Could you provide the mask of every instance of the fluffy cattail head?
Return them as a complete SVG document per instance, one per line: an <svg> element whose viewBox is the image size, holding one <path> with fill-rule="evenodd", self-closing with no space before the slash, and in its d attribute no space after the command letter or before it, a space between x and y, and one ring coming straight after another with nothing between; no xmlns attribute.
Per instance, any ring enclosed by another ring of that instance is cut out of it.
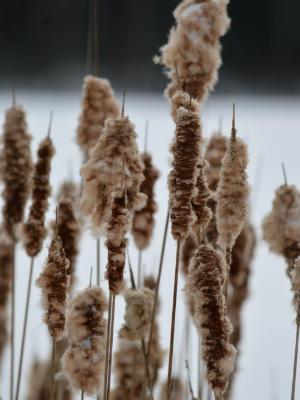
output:
<svg viewBox="0 0 300 400"><path fill-rule="evenodd" d="M300 255L295 261L295 263L294 268L291 275L292 277L292 286L293 290L298 296L299 298L300 294Z"/></svg>
<svg viewBox="0 0 300 400"><path fill-rule="evenodd" d="M37 285L42 289L43 301L43 306L45 310L45 316L44 318L51 336L56 339L61 339L64 333L65 317L65 309L66 293L68 281L67 276L67 270L69 267L69 261L65 258L65 254L61 238L59 236L55 236L52 240L44 269L37 281Z"/></svg>
<svg viewBox="0 0 300 400"><path fill-rule="evenodd" d="M147 196L147 200L146 204L142 209L135 212L132 223L132 233L136 244L139 250L143 250L148 247L151 239L154 227L154 214L157 210L157 204L154 197L154 187L155 183L159 176L159 172L158 171L153 164L151 155L146 152L142 154L142 160L144 164L144 169L143 171L145 179L141 184L140 189L141 193L143 193Z"/></svg>
<svg viewBox="0 0 300 400"><path fill-rule="evenodd" d="M91 287L77 294L74 298L69 301L66 314L66 336L69 342L69 346L63 357L63 370L72 387L76 389L84 391L87 395L94 395L99 392L104 366L106 343L106 320L103 316L107 309L107 301L102 289L98 287Z"/></svg>
<svg viewBox="0 0 300 400"><path fill-rule="evenodd" d="M80 221L76 212L76 206L78 203L78 191L77 187L73 182L67 181L61 185L58 195L58 220L53 227L57 232L58 236L62 239L66 257L70 263L70 267L67 272L67 273L70 278L70 286L74 281L74 275L77 256L79 251L78 248L78 244L81 233Z"/></svg>
<svg viewBox="0 0 300 400"><path fill-rule="evenodd" d="M101 229L105 228L111 216L111 212L112 194L120 187L126 187L127 193L127 207L130 213L141 208L145 205L146 199L146 195L140 192L140 186L144 178L143 172L144 166L140 157L136 141L136 135L133 125L127 117L121 117L114 119L109 118L106 122L105 129L97 143L90 153L90 157L87 163L82 167L81 172L84 182L81 206L83 213L91 218L91 228L94 233L99 234Z"/></svg>
<svg viewBox="0 0 300 400"><path fill-rule="evenodd" d="M224 249L232 249L233 246L244 225L248 215L249 187L247 181L247 175L246 170L248 162L248 158L247 145L240 138L236 138L233 134L224 157L220 180L217 193L217 207L216 211L217 221L217 227L219 235L219 245Z"/></svg>
<svg viewBox="0 0 300 400"><path fill-rule="evenodd" d="M153 291L147 288L135 290L136 289L129 289L125 291L124 296L126 304L125 319L125 323L120 332L120 337L124 339L132 341L137 340L144 339L148 333L151 320L152 304L153 306L154 295Z"/></svg>
<svg viewBox="0 0 300 400"><path fill-rule="evenodd" d="M31 205L28 219L23 228L23 239L25 248L27 253L30 257L34 257L41 251L43 243L47 233L47 231L44 224L46 211L48 210L48 199L51 193L50 179L51 161L55 151L51 138L47 138L40 143L37 154L37 161L34 169L33 182L32 203Z"/></svg>
<svg viewBox="0 0 300 400"><path fill-rule="evenodd" d="M107 266L106 277L108 280L110 293L119 294L124 288L123 276L125 265L127 240L126 235L129 225L129 214L126 202L126 193L124 190L120 190L112 194L113 198L111 208L112 206L112 211L111 218L108 225L107 232L107 239L106 244L108 252L108 262Z"/></svg>
<svg viewBox="0 0 300 400"><path fill-rule="evenodd" d="M108 117L117 117L120 113L120 109L115 97L114 93L108 80L92 76L86 76L84 80L82 100L82 109L77 130L77 142L84 152L86 153L96 144L98 139L101 135L104 127L105 121Z"/></svg>
<svg viewBox="0 0 300 400"><path fill-rule="evenodd" d="M175 139L172 145L171 150L173 157L172 169L169 175L170 214L172 225L172 233L175 240L183 239L187 236L194 221L194 215L192 209L191 201L194 194L195 186L197 175L197 166L200 156L201 129L199 116L196 110L196 102L191 100L188 109L182 106L178 108L177 113Z"/></svg>
<svg viewBox="0 0 300 400"><path fill-rule="evenodd" d="M3 174L4 188L3 195L4 201L3 214L4 224L5 228L9 234L15 236L15 226L23 221L25 206L30 194L30 179L32 171L32 164L30 146L31 137L28 133L24 110L20 107L12 107L6 113L4 126L3 143Z"/></svg>
<svg viewBox="0 0 300 400"><path fill-rule="evenodd" d="M207 162L204 169L210 191L215 191L217 190L220 179L221 172L223 159L227 149L228 141L227 137L218 133L217 134L213 134L209 141L207 145L204 158Z"/></svg>
<svg viewBox="0 0 300 400"><path fill-rule="evenodd" d="M222 61L220 57L221 47L219 41L221 36L225 34L229 27L230 20L227 15L227 6L228 0L183 0L173 13L176 19L176 26L171 29L168 42L166 45L161 48L161 57L155 60L163 64L167 69L167 74L171 81L167 89L167 95L171 98L176 90L178 83L177 81L179 76L181 88L193 97L201 101L205 99L209 91L212 90L217 80L217 73Z"/></svg>
<svg viewBox="0 0 300 400"><path fill-rule="evenodd" d="M186 285L186 290L190 292L194 297L194 305L195 309L194 318L202 337L202 353L207 369L207 379L217 398L224 394L228 385L230 376L234 368L234 364L236 355L236 351L230 342L230 336L232 332L232 326L226 315L226 307L224 293L224 285L227 274L227 266L223 254L207 245L202 245L198 250L191 264L187 278Z"/></svg>

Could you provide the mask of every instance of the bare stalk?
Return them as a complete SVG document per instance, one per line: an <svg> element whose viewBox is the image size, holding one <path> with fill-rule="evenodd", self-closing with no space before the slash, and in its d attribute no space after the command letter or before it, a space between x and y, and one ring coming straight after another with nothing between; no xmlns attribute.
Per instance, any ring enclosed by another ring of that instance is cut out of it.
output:
<svg viewBox="0 0 300 400"><path fill-rule="evenodd" d="M20 389L21 383L22 370L24 353L25 346L26 340L27 327L29 311L30 299L31 293L32 281L34 265L34 257L31 257L30 268L28 283L27 291L27 295L25 309L25 313L23 327L22 338L20 355L18 371L17 383L16 400L18 400L19 396Z"/></svg>
<svg viewBox="0 0 300 400"><path fill-rule="evenodd" d="M105 367L104 372L105 370L104 380L103 399L104 400L106 400L107 396L108 373L109 363L109 358L110 338L110 332L112 304L112 295L110 291L109 296L108 314L107 329L106 335L107 339L106 350L105 363Z"/></svg>
<svg viewBox="0 0 300 400"><path fill-rule="evenodd" d="M142 252L140 249L138 252L138 287L139 289L142 285L142 270L141 272L142 264Z"/></svg>
<svg viewBox="0 0 300 400"><path fill-rule="evenodd" d="M296 331L296 340L295 344L294 357L293 374L292 387L291 400L295 400L296 386L297 365L298 357L299 342L300 322L300 301L298 300L297 314L296 323L297 326Z"/></svg>
<svg viewBox="0 0 300 400"><path fill-rule="evenodd" d="M100 262L100 255L101 257L100 248L100 238L98 238L96 242L96 258L97 276L97 286L100 286L100 277L101 273L100 268L101 267Z"/></svg>
<svg viewBox="0 0 300 400"><path fill-rule="evenodd" d="M168 365L168 372L167 395L167 400L171 400L172 386L172 369L173 363L174 343L175 327L176 317L177 295L179 269L180 253L181 242L180 239L177 241L176 260L175 272L174 281L173 299L172 312L171 329L170 338L169 360Z"/></svg>
<svg viewBox="0 0 300 400"><path fill-rule="evenodd" d="M147 352L147 357L149 358L152 340L153 334L154 324L156 313L156 309L157 307L159 290L161 278L163 263L165 251L167 234L168 230L169 222L169 208L168 210L165 225L163 239L160 257L159 267L157 279L155 288L155 292L153 306L150 325L149 336Z"/></svg>
<svg viewBox="0 0 300 400"><path fill-rule="evenodd" d="M115 311L115 296L113 293L112 298L112 302L111 321L110 335L109 350L109 366L108 370L107 387L107 400L109 400L110 394L111 371L112 367L112 360L113 340L114 327Z"/></svg>
<svg viewBox="0 0 300 400"><path fill-rule="evenodd" d="M14 396L14 366L15 346L14 342L15 332L15 253L16 243L14 238L13 240L12 251L12 255L11 286L11 290L12 294L11 301L11 325L10 342L11 346L10 363L10 400L13 400Z"/></svg>
<svg viewBox="0 0 300 400"><path fill-rule="evenodd" d="M81 400L84 400L84 390L82 390L81 393Z"/></svg>

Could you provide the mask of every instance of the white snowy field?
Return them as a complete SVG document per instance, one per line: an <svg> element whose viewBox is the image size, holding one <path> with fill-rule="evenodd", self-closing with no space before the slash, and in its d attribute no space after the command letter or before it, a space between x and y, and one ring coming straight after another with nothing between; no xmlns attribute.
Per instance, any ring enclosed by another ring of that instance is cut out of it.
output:
<svg viewBox="0 0 300 400"><path fill-rule="evenodd" d="M258 241L251 280L251 293L243 312L244 333L233 399L238 400L287 400L290 396L295 329L294 314L291 304L291 294L283 260L269 253L266 245L262 242L260 225L262 218L270 208L274 191L283 181L280 163L285 162L289 183L300 185L300 160L299 156L300 142L300 97L275 97L221 96L213 95L204 107L202 119L204 136L209 137L218 124L219 116L223 117L223 128L225 135L230 133L232 103L236 102L237 133L249 143L250 162L248 172L252 189L252 220L256 228ZM51 176L54 194L64 178L72 177L78 181L81 155L74 138L80 106L80 90L70 93L17 91L17 102L23 105L28 113L29 128L33 136L33 150L35 151L39 142L46 134L50 110L54 111L52 136L56 149ZM163 97L129 92L126 97L125 112L136 125L140 148L143 149L145 120L149 121L148 149L153 155L155 164L159 167L161 174L156 190L159 207L155 232L151 247L143 255L143 267L148 273L157 271L168 198L166 179L169 168L169 148L174 128L169 113L168 105ZM27 380L32 357L49 357L50 345L40 306L40 290L34 287L32 294L27 344L23 372L22 399L26 399ZM160 315L160 327L162 344L166 349L168 344L175 257L175 244L169 232L167 243L161 289L162 303ZM16 368L18 363L21 331L29 266L29 260L19 245L17 256L17 284L16 289L17 303ZM90 269L95 263L95 241L86 230L83 237L77 271L78 275L77 290L88 286ZM181 278L179 288L179 301L177 319L174 371L185 377L184 364L185 353L183 332L186 312L184 304L183 282ZM7 349L0 377L0 397L4 400L9 399L9 349ZM194 331L190 340L189 358L193 375L193 383L196 390L197 343ZM11 93L1 91L0 96L1 124L5 110L11 102ZM47 251L49 238L35 264L35 279L40 273ZM115 336L115 345L117 345L117 330L122 320L123 300L118 297ZM129 253L136 269L137 252L131 243ZM52 200L47 220L53 219L55 206ZM102 274L105 266L105 250L102 254ZM166 371L165 367L161 373L161 380L165 379ZM299 388L297 392L300 397L300 371L298 377ZM103 288L108 284L103 280Z"/></svg>

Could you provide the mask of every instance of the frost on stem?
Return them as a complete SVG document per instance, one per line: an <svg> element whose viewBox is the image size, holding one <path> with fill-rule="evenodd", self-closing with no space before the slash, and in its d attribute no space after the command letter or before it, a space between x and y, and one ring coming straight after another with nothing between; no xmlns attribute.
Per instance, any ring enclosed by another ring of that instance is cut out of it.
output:
<svg viewBox="0 0 300 400"><path fill-rule="evenodd" d="M154 187L156 181L159 177L159 172L153 164L151 155L146 152L142 154L142 160L144 164L144 168L143 173L145 178L140 187L140 191L147 196L147 201L145 206L140 210L135 211L132 223L132 233L136 244L139 250L143 250L149 246L150 242L153 232L155 222L154 215L157 210L157 204L155 200L155 196Z"/></svg>
<svg viewBox="0 0 300 400"><path fill-rule="evenodd" d="M227 274L227 266L223 254L208 245L202 245L198 250L190 266L186 284L186 290L191 292L194 297L194 308L195 306L194 320L202 337L202 353L207 369L207 379L216 396L224 394L227 388L230 376L234 369L236 351L230 342L230 338L232 331L232 326L226 314L226 308L224 292L224 285Z"/></svg>
<svg viewBox="0 0 300 400"><path fill-rule="evenodd" d="M62 338L64 333L65 319L65 310L66 294L68 282L67 275L67 271L69 267L69 261L66 259L61 238L59 236L55 236L52 240L44 269L37 281L37 286L42 289L42 302L45 313L44 319L48 327L49 332L52 337L57 340Z"/></svg>
<svg viewBox="0 0 300 400"><path fill-rule="evenodd" d="M45 227L45 215L48 209L48 199L51 193L50 179L51 161L55 151L51 138L45 138L40 144L37 153L37 161L34 168L33 179L32 204L31 205L27 222L23 225L23 240L26 251L30 257L34 257L41 251L43 243L47 233L47 229Z"/></svg>
<svg viewBox="0 0 300 400"><path fill-rule="evenodd" d="M249 189L246 170L248 162L248 156L247 145L239 138L232 137L229 143L223 160L223 164L221 172L220 180L217 192L217 205L216 209L217 227L219 235L219 245L224 250L231 250L246 221L248 215Z"/></svg>
<svg viewBox="0 0 300 400"><path fill-rule="evenodd" d="M197 103L193 100L189 99L187 107L181 106L177 109L175 138L171 147L171 152L173 156L172 164L172 168L170 172L168 182L170 198L170 215L172 226L172 234L175 240L185 239L187 236L195 219L191 203L195 191L195 187L197 176L197 167L200 156L201 128L199 116L197 110ZM181 92L177 94L187 100L189 96Z"/></svg>
<svg viewBox="0 0 300 400"><path fill-rule="evenodd" d="M24 111L21 107L12 107L6 111L4 126L3 139L2 173L4 185L3 196L4 203L3 210L3 215L4 227L9 234L14 237L16 236L15 227L23 221L25 206L30 194L31 188L30 182L32 171L32 163L30 146L31 138L27 130L26 115Z"/></svg>
<svg viewBox="0 0 300 400"><path fill-rule="evenodd" d="M120 117L115 119L107 119L104 131L94 148L91 150L88 162L82 167L81 172L84 184L81 205L83 213L90 218L92 231L93 233L98 234L104 229L105 230L111 215L112 194L121 187L126 188L127 194L127 207L130 214L144 206L146 202L146 195L140 192L140 186L144 178L143 172L144 166L139 153L136 141L136 134L133 125L127 117Z"/></svg>
<svg viewBox="0 0 300 400"><path fill-rule="evenodd" d="M108 80L92 76L86 76L84 80L81 109L81 113L77 130L77 142L84 152L87 154L90 149L96 144L103 131L106 118L111 117L116 118L120 113L120 108L115 97L114 93Z"/></svg>
<svg viewBox="0 0 300 400"><path fill-rule="evenodd" d="M63 371L68 380L73 388L83 391L88 395L94 395L99 393L103 378L104 372L106 341L106 328L107 322L103 315L107 310L107 300L102 289L98 287L91 287L80 292L72 299L68 302L66 314L66 336L69 342L69 345L63 357Z"/></svg>
<svg viewBox="0 0 300 400"><path fill-rule="evenodd" d="M221 64L221 52L220 37L226 33L229 27L230 23L227 13L227 5L230 0L184 0L179 4L174 13L176 24L171 30L169 36L168 43L161 48L161 56L155 58L155 61L160 63L166 67L168 76L171 81L167 88L166 95L171 99L178 86L198 101L203 102L208 95L209 91L213 90L218 78L218 70Z"/></svg>

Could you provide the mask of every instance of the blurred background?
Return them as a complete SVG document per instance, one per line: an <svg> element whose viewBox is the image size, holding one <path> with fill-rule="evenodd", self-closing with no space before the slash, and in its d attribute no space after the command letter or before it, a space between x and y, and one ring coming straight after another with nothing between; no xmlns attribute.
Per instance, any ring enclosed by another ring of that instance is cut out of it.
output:
<svg viewBox="0 0 300 400"><path fill-rule="evenodd" d="M249 144L249 181L252 187L251 208L251 220L256 230L257 245L251 278L251 294L243 310L243 337L233 400L287 400L290 394L295 336L295 313L291 303L292 297L283 259L270 254L261 237L260 221L270 209L275 189L283 183L281 162L285 162L289 183L299 184L300 117L300 37L299 32L300 2L293 0L254 0L250 2L232 0L229 7L232 24L231 30L223 39L223 62L217 87L205 105L202 114L203 131L206 138L218 127L220 116L223 120L223 131L227 136L230 132L232 103L236 102L238 134ZM87 42L89 4L88 0L0 0L0 47L2 54L0 65L0 124L4 119L4 111L11 105L11 88L16 88L17 100L27 111L29 129L33 136L33 153L47 130L50 110L55 111L52 137L57 150L52 166L51 179L53 194L47 220L53 219L55 212L55 196L61 180L71 177L80 182L79 172L82 156L74 138L80 109L82 80L90 68L87 62L88 47ZM170 117L168 103L163 97L166 80L160 67L153 64L152 58L166 41L173 19L172 13L179 0L98 0L100 76L109 78L120 101L123 88L127 90L125 111L137 127L139 147L143 150L145 121L149 121L148 149L161 172L161 177L157 185L157 199L159 207L155 232L151 246L143 257L146 270L156 273L168 200L167 177L169 170L169 148L174 132L174 124ZM25 400L32 357L49 358L50 346L40 307L40 290L34 286L32 296L23 384ZM176 334L175 371L185 379L183 357L189 357L194 388L197 384L196 331L192 332L189 351L183 351L185 339L184 323L186 312L183 288L185 283L181 277L179 289L178 321ZM168 348L172 288L171 281L175 260L175 244L169 233L162 283L161 336L163 348ZM19 347L29 261L20 245L18 252L16 364ZM95 264L95 242L87 230L81 243L81 251L78 266L78 290L86 287L89 277L90 266ZM9 347L0 374L0 399L8 400L9 364ZM36 263L35 278L39 275L47 253L48 239ZM123 318L123 302L118 298L116 335ZM137 264L137 253L131 241L130 251L135 269ZM106 261L105 249L102 253L103 271ZM161 381L167 376L165 367L161 374ZM296 394L300 397L300 377ZM205 392L205 400L210 395Z"/></svg>
<svg viewBox="0 0 300 400"><path fill-rule="evenodd" d="M2 53L0 71L3 86L24 86L76 88L86 70L87 41L89 2L81 0L0 0L0 46ZM288 92L297 94L300 90L300 36L298 32L298 23L300 15L300 3L296 0L255 0L244 2L233 0L228 8L232 21L232 28L222 41L224 48L223 57L224 61L218 90L224 93L242 91L261 93ZM151 62L161 45L165 43L170 27L173 21L172 12L178 2L177 0L99 0L99 51L101 75L108 77L114 81L114 87L128 87L145 90L162 90L165 81L160 69Z"/></svg>

